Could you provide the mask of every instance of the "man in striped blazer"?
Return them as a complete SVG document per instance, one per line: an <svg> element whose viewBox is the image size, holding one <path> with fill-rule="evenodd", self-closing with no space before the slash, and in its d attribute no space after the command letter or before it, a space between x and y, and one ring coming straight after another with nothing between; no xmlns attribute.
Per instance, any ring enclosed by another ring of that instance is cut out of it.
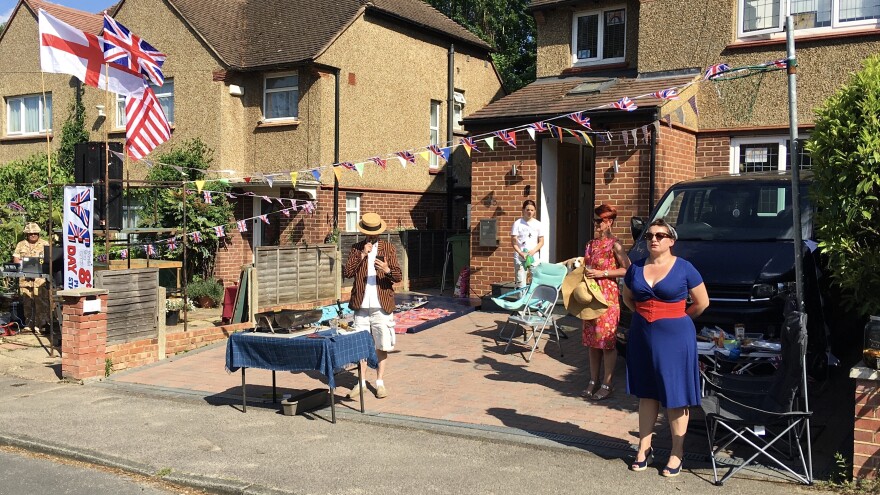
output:
<svg viewBox="0 0 880 495"><path fill-rule="evenodd" d="M365 239L353 245L343 270L343 277L354 278L349 307L354 310L354 330L361 331L370 330L374 339L378 361L376 387L376 398L388 397L383 378L389 351L393 350L396 341L393 313L395 306L393 284L402 280L402 274L393 244L378 238L388 227L377 213L365 213L358 224L358 230L366 235ZM366 361L360 361L361 381L349 392L349 398L358 398L361 388L366 389Z"/></svg>

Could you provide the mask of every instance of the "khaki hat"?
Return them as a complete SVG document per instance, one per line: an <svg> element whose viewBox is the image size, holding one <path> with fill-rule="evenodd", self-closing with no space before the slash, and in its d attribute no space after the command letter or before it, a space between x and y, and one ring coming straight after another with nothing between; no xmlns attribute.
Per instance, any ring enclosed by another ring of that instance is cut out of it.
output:
<svg viewBox="0 0 880 495"><path fill-rule="evenodd" d="M28 222L25 227L23 231L26 234L35 234L33 233L40 234L41 230L37 223L32 222Z"/></svg>
<svg viewBox="0 0 880 495"><path fill-rule="evenodd" d="M573 315L583 320L593 320L604 314L609 305L602 293L598 283L593 279L584 279L585 266L580 266L567 275L563 281L561 289L564 305L569 314Z"/></svg>
<svg viewBox="0 0 880 495"><path fill-rule="evenodd" d="M365 213L362 217L357 226L360 232L366 235L378 235L384 232L387 228L386 221L385 223L377 213Z"/></svg>

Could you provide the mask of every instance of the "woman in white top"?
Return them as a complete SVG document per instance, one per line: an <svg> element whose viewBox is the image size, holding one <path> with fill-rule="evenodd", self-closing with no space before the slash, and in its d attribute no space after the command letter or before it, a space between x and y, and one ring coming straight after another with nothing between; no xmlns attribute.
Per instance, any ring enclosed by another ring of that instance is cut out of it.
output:
<svg viewBox="0 0 880 495"><path fill-rule="evenodd" d="M523 204L521 218L514 222L511 232L511 244L515 252L514 257L515 281L517 287L524 287L526 283L526 270L539 263L540 251L544 244L544 238L545 234L543 225L535 218L536 212L536 203L532 200L526 200ZM531 260L527 261L530 256Z"/></svg>

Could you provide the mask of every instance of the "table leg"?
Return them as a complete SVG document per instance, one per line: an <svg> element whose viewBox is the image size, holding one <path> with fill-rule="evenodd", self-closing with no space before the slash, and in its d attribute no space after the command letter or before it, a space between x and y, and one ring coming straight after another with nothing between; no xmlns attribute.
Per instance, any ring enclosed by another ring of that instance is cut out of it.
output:
<svg viewBox="0 0 880 495"><path fill-rule="evenodd" d="M336 422L335 397L335 387L330 387L329 394L330 392L331 410L331 421L334 425Z"/></svg>
<svg viewBox="0 0 880 495"><path fill-rule="evenodd" d="M365 413L364 402L364 387L360 385L359 389L360 397L360 407L361 413ZM362 370L358 363L358 379L357 384L363 384Z"/></svg>
<svg viewBox="0 0 880 495"><path fill-rule="evenodd" d="M273 404L277 403L276 382L276 371L272 369L272 390Z"/></svg>
<svg viewBox="0 0 880 495"><path fill-rule="evenodd" d="M242 367L242 386L243 408L243 413L246 413L246 385L245 372L246 368Z"/></svg>

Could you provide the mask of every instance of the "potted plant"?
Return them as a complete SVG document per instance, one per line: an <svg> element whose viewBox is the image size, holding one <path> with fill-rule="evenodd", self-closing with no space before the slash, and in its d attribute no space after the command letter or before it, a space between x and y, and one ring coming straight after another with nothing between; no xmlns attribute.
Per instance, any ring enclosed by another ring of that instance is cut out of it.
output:
<svg viewBox="0 0 880 495"><path fill-rule="evenodd" d="M192 301L179 298L174 298L172 299L166 299L165 306L165 314L166 326L173 326L179 324L179 316L180 312L185 306L188 311L194 310L195 308Z"/></svg>
<svg viewBox="0 0 880 495"><path fill-rule="evenodd" d="M222 299L224 289L222 283L213 278L204 278L197 276L194 280L187 285L187 294L189 298L197 303L200 308L213 308L217 306Z"/></svg>

